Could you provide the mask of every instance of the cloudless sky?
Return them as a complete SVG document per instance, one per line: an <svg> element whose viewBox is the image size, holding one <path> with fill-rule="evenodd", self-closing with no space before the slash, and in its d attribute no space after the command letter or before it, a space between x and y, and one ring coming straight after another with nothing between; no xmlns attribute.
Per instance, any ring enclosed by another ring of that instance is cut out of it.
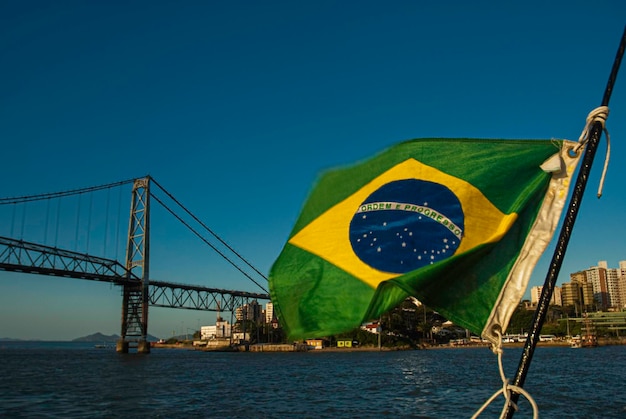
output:
<svg viewBox="0 0 626 419"><path fill-rule="evenodd" d="M626 19L626 3L618 0L541 2L381 1L149 1L30 1L0 2L0 179L0 197L22 196L99 185L149 174L265 275L280 252L312 185L323 170L363 160L398 142L419 137L517 138L525 139L578 138L590 110L599 106ZM0 337L51 339L70 339L96 332L120 334L121 300L119 287L90 281L0 272ZM626 75L623 67L613 93L607 125L612 139L611 161L602 199L595 198L607 143L601 143L558 283L569 281L569 273L588 268L605 259L612 268L626 258L626 188ZM153 279L256 292L262 291L195 238L177 232L174 221L163 212L153 214ZM150 308L149 334L163 338L214 322L215 313L159 308ZM529 286L542 285L553 250L552 244L536 268ZM2 234L16 226L15 218L5 211L0 223ZM124 191L123 210L126 218L131 196Z"/></svg>

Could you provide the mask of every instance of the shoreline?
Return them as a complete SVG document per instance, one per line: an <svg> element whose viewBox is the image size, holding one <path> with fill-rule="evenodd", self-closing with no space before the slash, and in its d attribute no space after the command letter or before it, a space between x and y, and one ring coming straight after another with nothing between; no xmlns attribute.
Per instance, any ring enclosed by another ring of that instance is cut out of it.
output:
<svg viewBox="0 0 626 419"><path fill-rule="evenodd" d="M490 344L486 343L470 343L459 345L442 344L440 345L427 345L423 344L418 347L401 346L397 347L380 347L374 346L352 347L347 348L343 347L326 347L319 349L314 349L302 344L271 344L267 343L248 345L216 346L208 347L182 343L172 344L164 344L154 342L150 345L152 349L181 349L208 352L307 352L315 353L332 352L386 352L416 350L470 349L481 348L490 349ZM598 338L598 347L626 345L626 338ZM536 347L571 347L570 343L566 341L553 341L549 342L538 342ZM521 348L525 346L525 341L521 342L503 343L503 348Z"/></svg>

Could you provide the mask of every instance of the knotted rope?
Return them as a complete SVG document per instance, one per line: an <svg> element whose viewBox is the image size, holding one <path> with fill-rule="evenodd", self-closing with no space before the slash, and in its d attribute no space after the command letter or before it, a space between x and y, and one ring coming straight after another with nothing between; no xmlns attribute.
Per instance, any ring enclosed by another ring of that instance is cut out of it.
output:
<svg viewBox="0 0 626 419"><path fill-rule="evenodd" d="M577 145L574 149L574 153L578 153L580 149L586 145L589 139L589 135L592 127L596 121L600 123L607 139L607 150L602 174L599 185L597 196L599 199L602 195L603 186L608 166L610 155L610 136L608 131L605 126L607 117L608 119L609 110L608 106L600 106L591 111L587 117L585 127L582 132Z"/></svg>
<svg viewBox="0 0 626 419"><path fill-rule="evenodd" d="M471 418L474 419L478 417L489 405L494 400L501 394L504 396L505 400L504 406L499 419L502 419L506 417L509 404L517 411L518 409L517 405L511 401L511 394L514 392L523 395L530 403L533 409L533 418L538 419L538 407L531 395L521 387L509 384L509 380L505 376L502 360L503 351L502 344L502 333L497 329L495 332L498 337L498 341L496 346L492 347L492 350L497 354L499 370L503 384L502 388L494 393L476 412Z"/></svg>

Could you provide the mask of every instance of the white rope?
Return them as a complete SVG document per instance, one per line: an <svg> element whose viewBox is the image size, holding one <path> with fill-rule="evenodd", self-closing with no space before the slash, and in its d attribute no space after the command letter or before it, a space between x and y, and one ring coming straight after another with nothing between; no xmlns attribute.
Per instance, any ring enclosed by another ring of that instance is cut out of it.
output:
<svg viewBox="0 0 626 419"><path fill-rule="evenodd" d="M591 128L595 122L599 122L601 125L607 139L607 150L602 174L599 185L597 196L599 199L602 195L603 186L608 166L610 155L610 135L605 125L609 112L609 108L606 106L601 106L591 111L587 117L585 127L582 132L577 146L572 150L576 153L587 144Z"/></svg>
<svg viewBox="0 0 626 419"><path fill-rule="evenodd" d="M509 384L509 380L505 376L502 360L503 349L502 346L502 336L500 331L496 330L495 332L498 337L498 344L491 349L497 354L499 370L503 384L502 388L494 393L476 412L472 417L472 419L476 419L491 403L494 400L501 394L505 397L505 402L500 417L502 419L506 417L509 404L518 412L518 406L511 401L511 393L513 392L525 396L533 408L533 418L538 419L538 407L531 395L521 387Z"/></svg>
<svg viewBox="0 0 626 419"><path fill-rule="evenodd" d="M605 178L608 167L609 160L610 154L610 136L608 131L605 127L603 130L604 130L606 136L607 142L607 149L606 154L605 161L602 174L599 185L597 196L599 199L602 195L602 191Z"/></svg>

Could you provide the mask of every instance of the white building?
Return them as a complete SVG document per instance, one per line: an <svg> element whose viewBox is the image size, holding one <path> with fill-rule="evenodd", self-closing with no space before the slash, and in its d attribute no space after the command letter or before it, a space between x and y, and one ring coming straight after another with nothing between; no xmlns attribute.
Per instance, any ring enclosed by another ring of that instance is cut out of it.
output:
<svg viewBox="0 0 626 419"><path fill-rule="evenodd" d="M201 340L206 340L224 338L230 338L231 334L231 326L228 321L218 320L215 325L201 327Z"/></svg>
<svg viewBox="0 0 626 419"><path fill-rule="evenodd" d="M255 322L262 321L261 312L262 314L262 307L255 299L253 301L242 306L236 308L235 315L237 321L250 320Z"/></svg>
<svg viewBox="0 0 626 419"><path fill-rule="evenodd" d="M609 296L607 282L607 261L599 261L598 266L594 266L584 271L588 282L592 283L593 291L593 295L596 305L596 309L603 311L607 309L610 305L610 301Z"/></svg>
<svg viewBox="0 0 626 419"><path fill-rule="evenodd" d="M550 301L550 305L562 306L562 296L560 287L556 286L553 291L553 293ZM537 305L543 288L542 286L536 286L530 288L531 304L533 305Z"/></svg>
<svg viewBox="0 0 626 419"><path fill-rule="evenodd" d="M620 293L619 291L621 306L622 308L626 308L626 260L622 260L619 264L619 278L618 280Z"/></svg>
<svg viewBox="0 0 626 419"><path fill-rule="evenodd" d="M266 305L265 312L265 323L272 323L273 318L274 320L274 315L273 304L272 302L268 302Z"/></svg>
<svg viewBox="0 0 626 419"><path fill-rule="evenodd" d="M607 271L607 286L609 297L609 306L616 309L623 307L623 303L621 295L620 278L620 269L610 268Z"/></svg>
<svg viewBox="0 0 626 419"><path fill-rule="evenodd" d="M584 271L586 277L593 287L593 293L597 308L601 310L614 309L620 309L626 306L626 261L619 261L619 268L609 268L607 261L599 261L597 266L591 267Z"/></svg>

